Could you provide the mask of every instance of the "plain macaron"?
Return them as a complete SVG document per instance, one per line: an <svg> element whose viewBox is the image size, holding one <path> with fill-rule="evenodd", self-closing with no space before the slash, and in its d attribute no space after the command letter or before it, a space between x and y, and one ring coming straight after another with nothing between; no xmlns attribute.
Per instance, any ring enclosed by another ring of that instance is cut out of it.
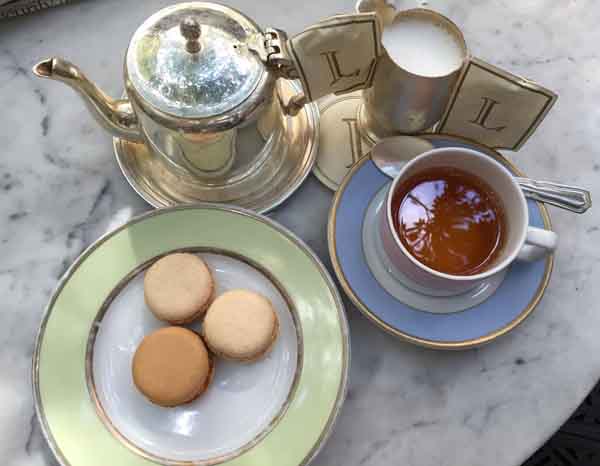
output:
<svg viewBox="0 0 600 466"><path fill-rule="evenodd" d="M183 324L191 322L204 314L213 299L215 290L214 280L208 267L204 261L196 255L187 253L173 253L158 259L146 272L144 278L144 295L147 306L158 319L173 324Z"/></svg>
<svg viewBox="0 0 600 466"><path fill-rule="evenodd" d="M210 383L213 373L213 363L204 343L199 335L192 331L182 327L166 327L155 331L144 338L135 352L132 363L132 373L134 384L145 397L155 404L166 407L171 407L187 403L192 401L205 392Z"/></svg>
<svg viewBox="0 0 600 466"><path fill-rule="evenodd" d="M229 291L216 298L209 308L204 319L202 330L205 341L209 348L217 355L226 359L244 362L254 361L265 355L272 347L278 335L279 325L277 315L271 302L261 294L248 290L238 289Z"/></svg>

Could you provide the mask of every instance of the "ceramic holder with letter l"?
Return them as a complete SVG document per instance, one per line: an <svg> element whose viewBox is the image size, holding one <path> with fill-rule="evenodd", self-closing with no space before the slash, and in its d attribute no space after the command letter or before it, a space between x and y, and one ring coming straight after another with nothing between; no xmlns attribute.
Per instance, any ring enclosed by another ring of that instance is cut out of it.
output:
<svg viewBox="0 0 600 466"><path fill-rule="evenodd" d="M321 142L314 173L328 188L337 189L352 164L369 152L378 168L393 178L399 166L411 158L430 149L431 145L420 136L432 131L461 137L466 141L478 142L490 148L519 149L546 115L557 98L552 92L470 56L462 33L454 23L434 11L423 9L397 10L383 0L362 0L356 5L359 11L368 10L376 13L382 26L382 52L377 61L372 86L349 96L330 97L319 103L321 110ZM519 178L519 184L528 197L579 213L585 212L592 204L589 192L576 186Z"/></svg>
<svg viewBox="0 0 600 466"><path fill-rule="evenodd" d="M166 7L148 18L134 33L126 53L124 71L126 99L113 100L95 86L75 65L56 57L41 61L32 69L37 76L64 82L80 94L95 117L114 137L118 161L125 175L136 191L155 207L201 201L233 203L262 212L268 211L280 203L298 187L313 167L318 141L318 110L312 101L331 93L339 94L370 87L380 49L380 24L373 12L336 16L320 22L289 39L283 31L271 28L262 29L250 17L223 5L206 2L186 2Z"/></svg>
<svg viewBox="0 0 600 466"><path fill-rule="evenodd" d="M363 92L363 104L358 111L358 126L364 137L373 142L392 135L411 134L427 131L460 136L495 149L519 150L545 117L558 98L555 93L535 83L507 72L470 55L462 33L452 21L438 13L426 9L396 10L384 0L359 0L355 8L360 12L375 11L382 25L382 54L378 59L372 87ZM417 34L420 46L431 45L428 59L412 62L406 50L408 34ZM442 34L447 38L443 44L440 38ZM444 51L444 56L436 56Z"/></svg>

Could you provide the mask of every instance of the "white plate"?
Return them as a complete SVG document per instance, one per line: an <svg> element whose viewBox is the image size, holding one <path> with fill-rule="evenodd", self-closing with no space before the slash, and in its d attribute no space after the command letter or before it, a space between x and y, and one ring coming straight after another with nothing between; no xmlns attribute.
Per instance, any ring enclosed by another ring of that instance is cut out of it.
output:
<svg viewBox="0 0 600 466"><path fill-rule="evenodd" d="M132 358L143 337L154 330L167 325L154 317L144 303L142 271L124 286L113 301L109 304L101 321L93 346L92 379L103 416L126 442L157 457L183 461L192 458L201 460L229 455L250 443L268 431L271 423L281 415L293 387L298 365L298 336L292 312L282 293L263 273L238 259L223 254L199 254L207 263L215 278L217 295L234 288L245 288L261 293L271 300L276 310L280 324L280 334L272 350L266 357L255 363L244 364L215 359L215 378L203 395L191 403L173 408L165 408L152 404L134 386L131 373ZM190 327L199 331L200 323Z"/></svg>

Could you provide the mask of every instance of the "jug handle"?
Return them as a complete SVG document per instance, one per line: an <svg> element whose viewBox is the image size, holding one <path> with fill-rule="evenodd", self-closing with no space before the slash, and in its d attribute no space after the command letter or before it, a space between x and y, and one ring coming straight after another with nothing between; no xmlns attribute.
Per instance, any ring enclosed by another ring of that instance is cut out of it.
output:
<svg viewBox="0 0 600 466"><path fill-rule="evenodd" d="M280 105L285 115L292 116L296 116L308 101L308 100L305 94L301 92L293 96L285 103L278 90L276 93Z"/></svg>

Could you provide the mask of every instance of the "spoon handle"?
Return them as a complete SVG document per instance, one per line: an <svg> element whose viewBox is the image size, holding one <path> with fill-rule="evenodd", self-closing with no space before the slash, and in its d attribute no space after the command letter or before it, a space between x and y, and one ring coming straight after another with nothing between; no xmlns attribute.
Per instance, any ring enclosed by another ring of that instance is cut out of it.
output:
<svg viewBox="0 0 600 466"><path fill-rule="evenodd" d="M578 213L584 213L592 206L591 193L584 189L572 186L545 181L538 181L527 178L517 177L516 179L526 197Z"/></svg>

